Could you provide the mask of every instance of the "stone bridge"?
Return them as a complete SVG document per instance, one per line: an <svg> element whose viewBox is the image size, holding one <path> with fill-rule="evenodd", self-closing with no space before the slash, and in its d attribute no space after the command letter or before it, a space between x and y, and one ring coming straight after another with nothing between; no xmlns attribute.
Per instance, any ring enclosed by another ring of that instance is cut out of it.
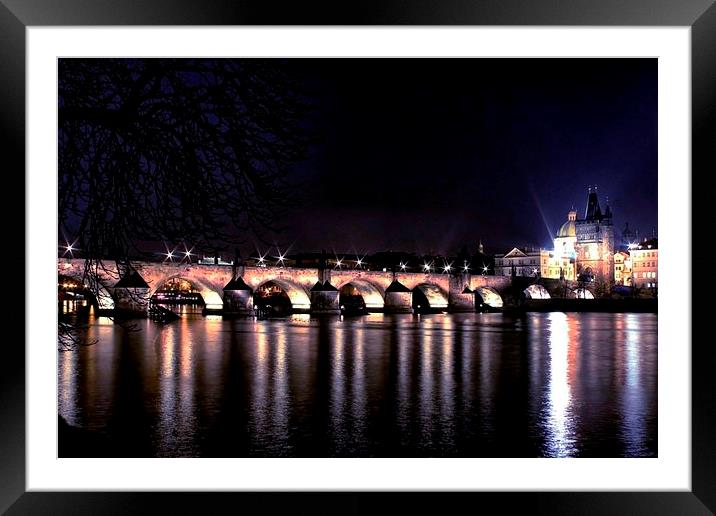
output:
<svg viewBox="0 0 716 516"><path fill-rule="evenodd" d="M136 275L118 271L116 264L108 262L98 269L99 284L93 291L109 294L99 305L105 310L120 309L145 309L149 299L171 279L179 278L189 282L202 296L208 313L244 313L253 311L253 293L263 285L271 282L286 293L295 312L328 313L340 313L340 288L350 285L361 295L368 311L413 312L414 298L429 305L421 309L452 311L474 311L481 305L497 308L502 306L501 294L511 285L511 277L462 274L449 274L306 268L280 267L252 267L182 263L131 262ZM84 279L85 263L84 259L58 259L58 274L79 279Z"/></svg>

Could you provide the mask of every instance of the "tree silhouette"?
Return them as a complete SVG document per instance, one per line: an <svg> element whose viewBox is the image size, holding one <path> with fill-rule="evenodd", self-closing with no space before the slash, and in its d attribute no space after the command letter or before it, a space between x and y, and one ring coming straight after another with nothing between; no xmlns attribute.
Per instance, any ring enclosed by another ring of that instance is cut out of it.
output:
<svg viewBox="0 0 716 516"><path fill-rule="evenodd" d="M276 217L292 200L285 173L289 166L305 157L307 138L302 122L308 106L277 60L243 59L60 59L59 64L59 229L78 238L78 246L86 258L125 259L130 251L138 252L137 241L185 241L207 250L245 240L248 235L259 236L275 228Z"/></svg>
<svg viewBox="0 0 716 516"><path fill-rule="evenodd" d="M60 234L69 235L85 260L85 282L97 298L101 295L99 269L104 261L115 261L120 274L131 266L130 257L142 256L144 242L187 242L198 251L212 252L254 238L262 238L275 229L279 217L294 200L286 173L290 166L306 157L308 141L305 117L310 107L294 80L284 73L281 60L247 59L60 59L58 65L58 198Z"/></svg>

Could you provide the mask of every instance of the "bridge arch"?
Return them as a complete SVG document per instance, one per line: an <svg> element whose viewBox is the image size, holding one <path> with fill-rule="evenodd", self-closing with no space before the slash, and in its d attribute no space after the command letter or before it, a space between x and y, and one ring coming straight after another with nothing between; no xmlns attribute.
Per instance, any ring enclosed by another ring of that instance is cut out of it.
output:
<svg viewBox="0 0 716 516"><path fill-rule="evenodd" d="M272 278L264 281L258 285L255 290L255 294L265 287L270 284L274 284L284 292L288 298L290 302L292 310L297 311L309 311L311 306L310 296L304 287L290 280L283 278Z"/></svg>
<svg viewBox="0 0 716 516"><path fill-rule="evenodd" d="M413 308L420 311L433 310L438 310L440 311L448 309L448 294L437 285L429 283L422 283L417 285L413 289Z"/></svg>
<svg viewBox="0 0 716 516"><path fill-rule="evenodd" d="M500 294L493 287L479 286L474 289L476 298L475 303L477 307L488 308L503 308L503 300Z"/></svg>
<svg viewBox="0 0 716 516"><path fill-rule="evenodd" d="M585 288L578 288L571 292L573 292L573 297L579 299L594 299L594 295L593 294L589 289Z"/></svg>
<svg viewBox="0 0 716 516"><path fill-rule="evenodd" d="M383 311L385 304L385 294L383 288L372 282L359 277L355 277L342 282L336 285L341 295L346 296L351 286L355 289L362 298L365 304L365 308L369 311Z"/></svg>
<svg viewBox="0 0 716 516"><path fill-rule="evenodd" d="M533 284L527 287L523 292L527 299L550 299L551 297L549 293L543 285Z"/></svg>
<svg viewBox="0 0 716 516"><path fill-rule="evenodd" d="M180 280L188 283L200 294L206 308L216 310L223 308L223 299L217 288L211 284L195 277L188 277L180 273L165 276L155 281L150 290L149 297L151 299L155 296L160 289L174 280Z"/></svg>
<svg viewBox="0 0 716 516"><path fill-rule="evenodd" d="M99 310L113 310L115 307L115 302L107 287L101 283L98 283L93 289L91 284L87 288L92 294L92 299L90 300ZM58 277L63 276L76 281L80 284L83 285L86 280L83 274L72 268L69 267L62 270L58 273Z"/></svg>

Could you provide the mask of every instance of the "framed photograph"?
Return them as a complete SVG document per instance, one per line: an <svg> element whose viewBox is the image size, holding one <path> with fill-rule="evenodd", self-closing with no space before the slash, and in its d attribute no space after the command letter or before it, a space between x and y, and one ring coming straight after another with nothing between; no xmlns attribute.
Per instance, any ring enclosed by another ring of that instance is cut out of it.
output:
<svg viewBox="0 0 716 516"><path fill-rule="evenodd" d="M0 5L4 138L26 179L25 348L9 349L6 363L19 364L3 377L0 453L0 508L9 514L142 513L154 502L195 513L216 499L272 511L281 503L367 508L382 503L377 491L411 493L402 503L411 510L443 507L449 495L550 513L709 514L715 512L713 353L696 331L708 304L690 278L704 266L691 247L709 217L691 208L710 205L698 183L714 165L716 66L716 9L709 1L690 1L667 12L633 1L618 11L590 5L524 9L510 3L478 8L456 0L438 8L401 10L389 2L371 15L223 6L167 2L139 12L125 5Z"/></svg>

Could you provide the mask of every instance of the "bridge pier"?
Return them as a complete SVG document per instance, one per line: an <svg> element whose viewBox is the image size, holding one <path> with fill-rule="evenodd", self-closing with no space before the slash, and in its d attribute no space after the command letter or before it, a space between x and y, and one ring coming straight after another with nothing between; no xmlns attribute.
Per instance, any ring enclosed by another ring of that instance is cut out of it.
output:
<svg viewBox="0 0 716 516"><path fill-rule="evenodd" d="M471 312L475 312L475 293L466 286L462 292L454 293L449 293L449 300L448 311L452 313Z"/></svg>
<svg viewBox="0 0 716 516"><path fill-rule="evenodd" d="M149 286L139 273L135 270L129 269L123 276L111 289L109 289L114 300L114 306L113 315L117 315L127 317L146 317L149 305Z"/></svg>
<svg viewBox="0 0 716 516"><path fill-rule="evenodd" d="M404 285L395 279L385 291L385 302L384 309L385 313L413 313L413 309L412 302L413 292Z"/></svg>
<svg viewBox="0 0 716 516"><path fill-rule="evenodd" d="M254 315L253 290L244 281L241 275L228 282L223 290L223 315Z"/></svg>
<svg viewBox="0 0 716 516"><path fill-rule="evenodd" d="M322 283L319 279L310 291L311 299L310 314L335 315L339 315L341 311L339 301L339 290L335 287L327 279Z"/></svg>

